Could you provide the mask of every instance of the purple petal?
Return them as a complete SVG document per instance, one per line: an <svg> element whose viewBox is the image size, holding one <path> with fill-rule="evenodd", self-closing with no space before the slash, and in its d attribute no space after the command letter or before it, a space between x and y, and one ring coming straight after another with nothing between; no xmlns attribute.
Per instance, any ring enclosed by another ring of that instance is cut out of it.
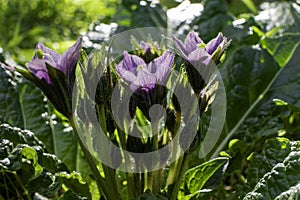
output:
<svg viewBox="0 0 300 200"><path fill-rule="evenodd" d="M174 54L167 51L166 51L163 55L155 59L149 64L149 68L148 68L150 72L155 74L156 78L160 81L163 81L169 74L173 65L174 58Z"/></svg>
<svg viewBox="0 0 300 200"><path fill-rule="evenodd" d="M3 68L13 72L15 71L14 67L9 66L4 64L0 62L0 66Z"/></svg>
<svg viewBox="0 0 300 200"><path fill-rule="evenodd" d="M211 56L214 53L221 44L223 41L223 37L222 33L219 33L217 37L211 40L206 46L206 50Z"/></svg>
<svg viewBox="0 0 300 200"><path fill-rule="evenodd" d="M175 36L173 34L173 39L175 42L181 54L181 57L182 55L185 59L188 55L186 51L185 45L183 44L181 40L180 40Z"/></svg>
<svg viewBox="0 0 300 200"><path fill-rule="evenodd" d="M145 69L140 69L137 74L137 78L135 80L130 86L130 87L133 92L138 88L143 88L148 90L149 89L154 88L157 81L157 79L154 74L153 74L149 72Z"/></svg>
<svg viewBox="0 0 300 200"><path fill-rule="evenodd" d="M134 82L136 80L136 76L135 73L134 73L123 68L121 67L123 66L118 65L117 64L116 69L121 78L130 83Z"/></svg>
<svg viewBox="0 0 300 200"><path fill-rule="evenodd" d="M37 77L41 80L43 80L49 84L51 83L50 78L48 74L48 72L46 68L45 62L44 60L36 59L32 59L31 61L26 63L26 65L28 69L30 72L31 73Z"/></svg>
<svg viewBox="0 0 300 200"><path fill-rule="evenodd" d="M124 58L119 65L121 67L136 74L136 68L141 65L143 66L147 65L146 64L143 59L135 55L131 55L126 52L123 53L124 57Z"/></svg>
<svg viewBox="0 0 300 200"><path fill-rule="evenodd" d="M211 56L202 48L199 48L197 49L190 54L189 53L188 60L193 66L197 68L198 67L204 65L202 64L207 65L208 65L211 60Z"/></svg>
<svg viewBox="0 0 300 200"><path fill-rule="evenodd" d="M192 52L197 49L199 43L200 44L204 42L199 38L199 36L193 31L191 31L186 38L185 41L186 54L188 55Z"/></svg>
<svg viewBox="0 0 300 200"><path fill-rule="evenodd" d="M50 56L46 56L42 59L49 60L51 60L51 62L55 61L53 62L58 63L58 60L59 62L61 56L58 53L43 45L43 43L39 42L36 47L37 50L40 49L45 53L49 55ZM34 59L38 59L36 53L34 56ZM51 56L51 58L48 57Z"/></svg>
<svg viewBox="0 0 300 200"><path fill-rule="evenodd" d="M81 37L77 39L76 43L72 46L66 51L62 54L61 59L57 64L57 69L61 70L67 77L69 77L74 73L77 63L80 52L82 39Z"/></svg>
<svg viewBox="0 0 300 200"><path fill-rule="evenodd" d="M142 49L145 53L145 54L149 56L151 52L151 45L148 43L146 43L142 41L141 40L140 45Z"/></svg>

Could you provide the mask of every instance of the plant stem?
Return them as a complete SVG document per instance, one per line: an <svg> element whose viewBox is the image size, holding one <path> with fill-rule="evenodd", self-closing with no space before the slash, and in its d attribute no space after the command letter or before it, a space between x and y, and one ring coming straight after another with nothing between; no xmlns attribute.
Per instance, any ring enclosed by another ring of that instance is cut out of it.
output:
<svg viewBox="0 0 300 200"><path fill-rule="evenodd" d="M104 178L101 176L99 171L96 165L94 158L89 151L85 146L79 135L79 134L77 131L74 119L71 116L69 119L70 125L71 125L73 129L77 139L83 152L86 159L95 177L96 182L99 192L107 198L107 199L112 200L117 200L110 192L106 186Z"/></svg>
<svg viewBox="0 0 300 200"><path fill-rule="evenodd" d="M28 191L23 184L18 175L16 172L13 172L14 175L17 181L24 192L22 193L25 195L26 199L30 200L31 198L28 192ZM9 176L10 175L6 175L7 178L16 192L18 197L18 198L22 198L22 195L19 193L17 188Z"/></svg>
<svg viewBox="0 0 300 200"><path fill-rule="evenodd" d="M190 157L190 154L185 153L183 156L183 157L179 173L177 177L177 181L176 179L175 184L173 188L172 189L170 200L176 200L178 195L178 191L179 191L182 180L182 177L183 179L185 173L188 166L188 162Z"/></svg>

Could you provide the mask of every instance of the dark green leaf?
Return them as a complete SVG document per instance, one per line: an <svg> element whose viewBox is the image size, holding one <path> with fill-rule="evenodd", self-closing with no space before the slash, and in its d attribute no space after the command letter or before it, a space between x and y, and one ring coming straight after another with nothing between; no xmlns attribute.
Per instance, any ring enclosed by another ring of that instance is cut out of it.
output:
<svg viewBox="0 0 300 200"><path fill-rule="evenodd" d="M300 183L292 187L288 190L282 193L274 199L277 200L292 200L299 199L300 197Z"/></svg>
<svg viewBox="0 0 300 200"><path fill-rule="evenodd" d="M77 142L72 130L70 127L62 124L63 120L57 117L53 112L53 107L46 101L44 96L38 88L28 81L26 81L8 71L6 71L2 68L0 68L0 101L2 102L0 105L0 119L5 122L7 122L14 126L33 131L38 138L46 145L46 149L51 153L55 153L68 167L71 171L76 169L77 147ZM26 137L18 136L18 131L12 131L16 134L11 135L6 133L6 130L1 128L0 135L3 139L11 136L10 140L15 142L24 143L25 140L28 144L33 145L35 140L31 140L26 141ZM33 135L24 133L24 136L31 138Z"/></svg>
<svg viewBox="0 0 300 200"><path fill-rule="evenodd" d="M61 183L57 182L55 175L52 174L48 172L43 172L41 175L33 179L26 185L29 191L33 193L36 192L37 192L40 194L47 196L52 195L58 192L61 188Z"/></svg>
<svg viewBox="0 0 300 200"><path fill-rule="evenodd" d="M226 65L227 73L227 100L228 104L227 108L228 112L227 118L227 126L230 131L232 128L259 96L263 91L275 75L279 68L273 58L264 50L257 50L250 47L243 47L236 52L231 61Z"/></svg>
<svg viewBox="0 0 300 200"><path fill-rule="evenodd" d="M279 196L284 192L290 190L290 188L299 184L300 176L300 142L296 141L292 142L287 139L282 138L278 139L269 140L265 146L263 151L261 155L254 155L250 157L250 167L248 171L249 183L250 185L254 185L253 190L246 195L244 199L274 199Z"/></svg>

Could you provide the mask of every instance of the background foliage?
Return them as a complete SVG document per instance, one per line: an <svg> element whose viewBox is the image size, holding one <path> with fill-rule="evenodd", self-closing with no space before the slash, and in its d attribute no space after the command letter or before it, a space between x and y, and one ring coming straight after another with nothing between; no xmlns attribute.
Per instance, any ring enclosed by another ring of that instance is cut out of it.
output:
<svg viewBox="0 0 300 200"><path fill-rule="evenodd" d="M0 61L22 65L33 56L34 45L40 40L59 51L65 50L79 35L83 35L85 49L97 48L100 42L105 42L111 34L132 28L147 26L171 27L182 34L194 29L204 41L208 41L221 32L232 41L225 60L219 65L227 91L227 111L226 122L222 136L214 151L204 159L199 159L197 155L189 164L193 168L188 171L179 197L183 199L293 199L300 196L300 148L299 144L300 116L300 62L299 58L300 26L299 1L211 0L181 4L177 1L169 0L154 1L120 0L95 1L91 0L73 1L56 1L36 0L30 2L21 0L0 0ZM94 181L70 128L63 117L56 112L40 91L31 84L20 77L0 68L0 138L1 199L15 198L29 199L41 195L49 198L74 199L97 197ZM173 18L170 13L175 10L182 16L188 16L179 21ZM160 198L147 192L139 199L150 198ZM216 157L220 154L226 158L203 163ZM197 7L200 12L190 12L192 7ZM185 15L184 11L196 14L191 16ZM205 176L201 176L206 168ZM223 171L226 164L227 170Z"/></svg>

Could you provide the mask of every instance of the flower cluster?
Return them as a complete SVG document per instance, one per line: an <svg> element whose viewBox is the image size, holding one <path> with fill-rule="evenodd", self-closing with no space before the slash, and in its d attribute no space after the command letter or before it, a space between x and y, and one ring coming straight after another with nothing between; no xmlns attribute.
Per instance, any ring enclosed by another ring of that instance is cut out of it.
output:
<svg viewBox="0 0 300 200"><path fill-rule="evenodd" d="M186 157L174 163L173 169L167 170L166 173L152 172L153 166L161 166L172 158L177 158L177 151L174 156L172 148L176 151L182 150L185 154L189 154L200 146L200 134L198 130L199 120L199 113L206 111L198 107L209 104L209 96L214 88L206 92L207 84L211 74L206 73L212 62L218 63L221 57L229 43L226 38L220 32L217 37L205 44L195 32L190 32L184 42L174 36L173 40L180 55L176 58L174 53L159 47L157 42L147 42L136 43L139 47L131 52L124 51L121 61L116 64L109 62L105 46L99 51L87 56L81 49L82 38L80 38L68 49L61 55L40 43L36 45L36 51L32 59L26 63L26 68L20 67L13 67L0 63L2 67L19 73L39 87L57 110L68 118L94 175L100 193L108 199L121 199L122 194L118 189L115 177L119 175L118 170L122 162L130 162L130 170L141 170L141 173L128 180L128 192L137 194L130 197L136 196L143 192L146 187L152 187L154 193L158 193L163 186L160 179L165 178L160 174L167 174L168 197L176 197L180 185L172 185L180 182L182 172L175 170L183 170ZM104 152L102 147L106 142L101 136L102 131L106 139L119 147L120 151L112 150L109 155L113 155L109 163L118 162L113 171L104 161L102 166L104 177L98 170L97 164L93 158L95 150L100 158ZM146 153L159 150L167 146L168 142L176 140L176 136L180 136L176 144L170 146L156 159L146 159L143 164L139 165L145 158L133 153L130 157L125 156L125 152L140 153ZM80 58L81 73L75 86L76 67ZM119 120L115 118L111 104L113 97L117 99L117 103L112 106L116 108ZM184 66L179 72L175 72L175 67L182 59ZM75 119L76 114L72 108L73 92L76 96L75 105L78 118ZM166 112L162 114L159 106L152 110L149 109L156 104L162 105ZM128 107L124 109L122 105L129 100L129 111L132 118L128 118ZM120 94L115 95L114 86L120 86ZM127 98L124 91L127 87L132 95ZM187 88L187 81L191 84L194 92ZM135 120L147 128L131 123ZM83 122L77 131L76 127L77 123ZM78 94L74 89L78 85ZM147 186L143 186L147 178ZM137 186L141 188L135 192ZM132 135L135 130L138 134ZM141 136L147 137L140 138L134 136Z"/></svg>

